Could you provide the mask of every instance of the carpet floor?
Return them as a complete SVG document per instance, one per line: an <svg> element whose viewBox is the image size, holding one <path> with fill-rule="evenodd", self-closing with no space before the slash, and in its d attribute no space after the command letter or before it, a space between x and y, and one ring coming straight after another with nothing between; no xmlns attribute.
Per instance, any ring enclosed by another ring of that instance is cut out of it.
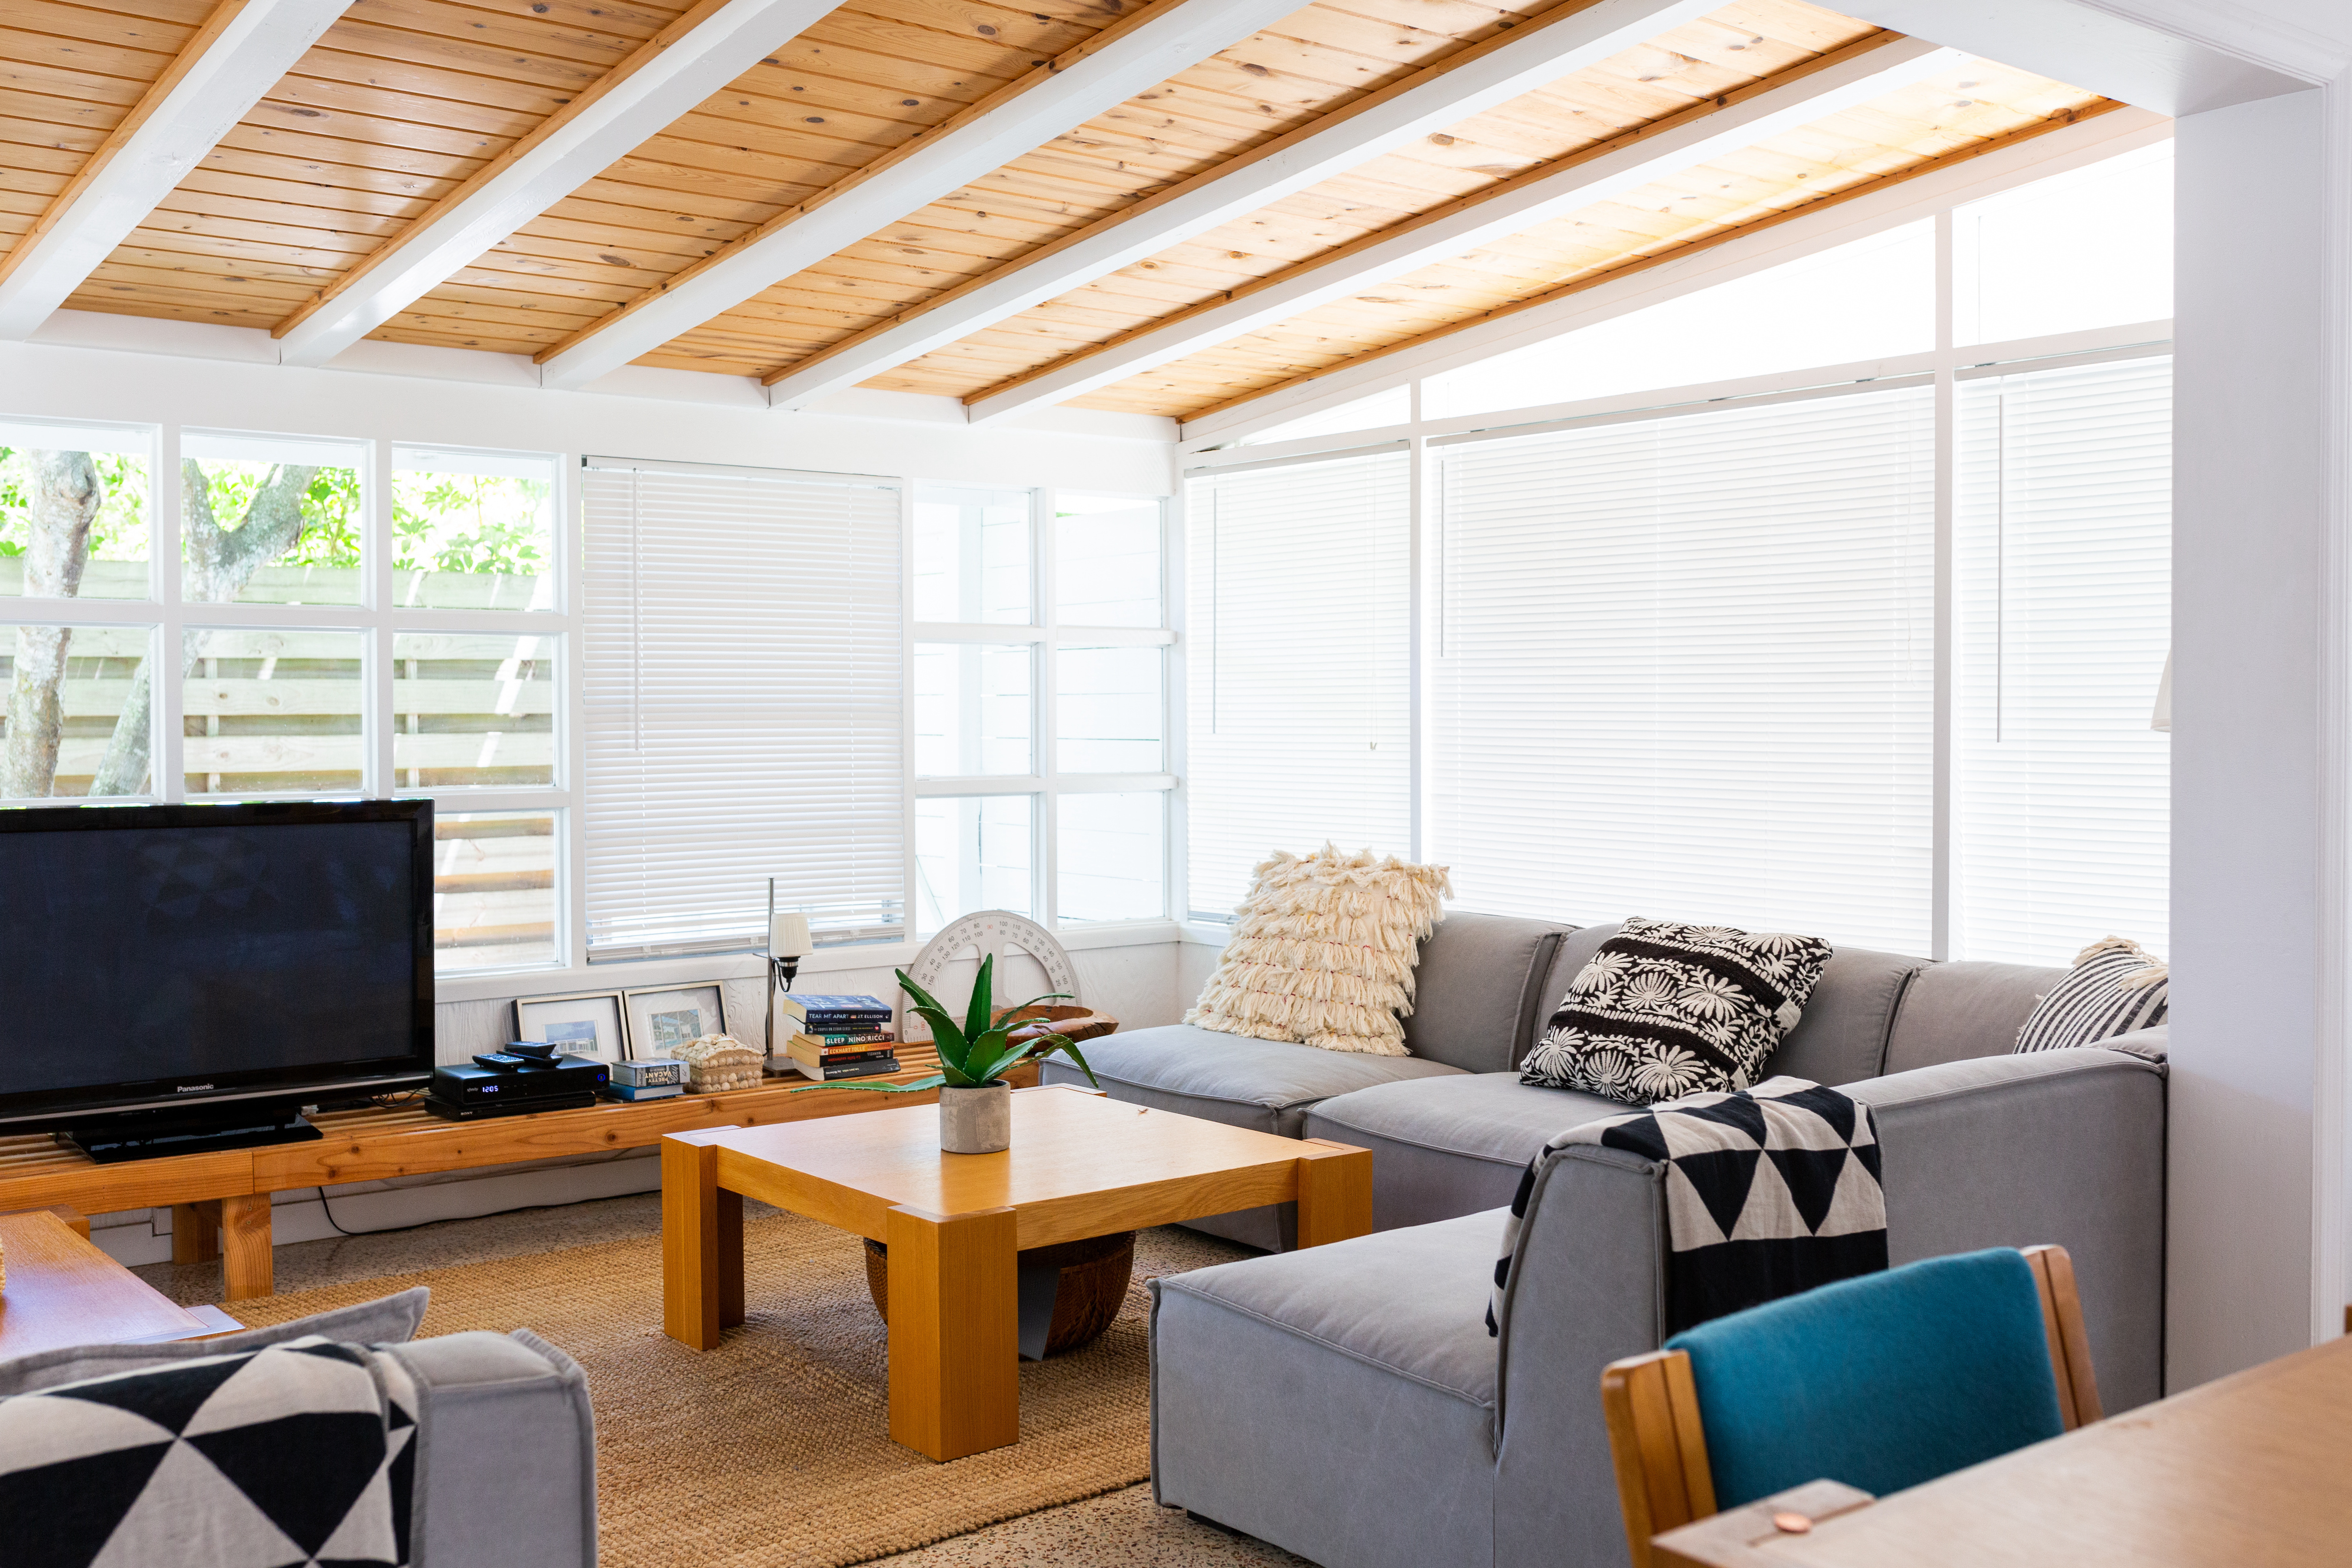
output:
<svg viewBox="0 0 2352 1568"><path fill-rule="evenodd" d="M1135 1283L1113 1329L1089 1348L1022 1369L1023 1442L940 1467L890 1442L887 1434L887 1333L866 1295L858 1241L816 1222L749 1205L746 1218L747 1322L706 1355L668 1340L659 1330L659 1247L634 1200L612 1200L641 1233L553 1250L513 1251L527 1231L491 1221L455 1222L402 1237L307 1244L331 1252L334 1267L281 1254L281 1293L230 1309L243 1322L268 1324L421 1283L434 1289L425 1333L531 1327L584 1365L598 1418L602 1556L610 1568L749 1568L754 1564L852 1564L904 1552L906 1568L1036 1563L1298 1563L1266 1544L1227 1537L1149 1501L1147 1426L1146 1278L1226 1260L1239 1249L1173 1226L1140 1234ZM380 1273L350 1254L363 1247L396 1268L399 1257L444 1266ZM446 1233L470 1226L493 1229L478 1253ZM173 1294L195 1296L198 1282L172 1268Z"/></svg>

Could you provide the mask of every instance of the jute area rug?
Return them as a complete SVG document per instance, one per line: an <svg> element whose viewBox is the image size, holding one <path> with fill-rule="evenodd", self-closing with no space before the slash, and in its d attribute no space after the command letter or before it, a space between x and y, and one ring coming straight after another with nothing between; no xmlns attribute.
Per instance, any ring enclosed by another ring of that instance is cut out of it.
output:
<svg viewBox="0 0 2352 1568"><path fill-rule="evenodd" d="M867 1295L859 1239L817 1222L771 1210L745 1215L747 1321L711 1352L696 1352L661 1332L659 1239L641 1237L238 1301L233 1315L258 1327L424 1284L433 1291L423 1334L529 1327L571 1353L585 1368L596 1418L602 1560L610 1568L711 1568L858 1563L1147 1479L1147 1278L1223 1260L1235 1249L1173 1227L1139 1235L1135 1280L1115 1325L1093 1346L1021 1369L1022 1442L940 1466L889 1441L887 1424L887 1332Z"/></svg>

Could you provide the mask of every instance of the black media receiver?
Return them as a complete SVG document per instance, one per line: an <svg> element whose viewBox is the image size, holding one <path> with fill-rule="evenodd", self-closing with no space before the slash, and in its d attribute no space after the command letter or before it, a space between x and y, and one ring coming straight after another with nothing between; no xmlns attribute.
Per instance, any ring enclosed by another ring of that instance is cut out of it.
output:
<svg viewBox="0 0 2352 1568"><path fill-rule="evenodd" d="M609 1064L594 1058L565 1054L548 1063L512 1068L445 1066L435 1068L425 1105L435 1114L459 1121L593 1105L609 1079Z"/></svg>

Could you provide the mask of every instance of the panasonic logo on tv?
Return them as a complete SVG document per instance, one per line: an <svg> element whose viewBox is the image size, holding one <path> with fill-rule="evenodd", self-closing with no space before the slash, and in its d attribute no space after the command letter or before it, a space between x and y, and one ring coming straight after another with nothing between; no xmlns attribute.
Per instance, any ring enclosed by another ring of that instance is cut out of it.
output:
<svg viewBox="0 0 2352 1568"><path fill-rule="evenodd" d="M181 1093L198 1092L211 1090L215 1086L210 1083L179 1086L174 1092Z"/></svg>

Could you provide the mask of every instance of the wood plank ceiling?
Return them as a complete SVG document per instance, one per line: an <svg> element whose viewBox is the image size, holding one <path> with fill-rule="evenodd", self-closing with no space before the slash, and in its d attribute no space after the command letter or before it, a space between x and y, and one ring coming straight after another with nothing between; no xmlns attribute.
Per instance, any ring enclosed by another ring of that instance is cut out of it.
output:
<svg viewBox="0 0 2352 1568"><path fill-rule="evenodd" d="M684 13L684 5L584 0L359 0L69 299L70 309L274 329ZM856 0L831 12L735 81L427 293L371 335L393 341L545 357L724 246L942 125L1137 12L1140 0ZM1547 13L1545 0L1321 0L688 331L637 363L768 378L1075 233ZM1874 27L1795 0L1739 1L875 375L866 385L972 399L1024 380L1076 353L1328 258L1333 251L1784 74L1876 34ZM2112 107L2093 93L1976 59L1660 181L1073 399L1080 405L1188 416L1803 206ZM0 0L0 247L12 247L213 11L215 0Z"/></svg>

